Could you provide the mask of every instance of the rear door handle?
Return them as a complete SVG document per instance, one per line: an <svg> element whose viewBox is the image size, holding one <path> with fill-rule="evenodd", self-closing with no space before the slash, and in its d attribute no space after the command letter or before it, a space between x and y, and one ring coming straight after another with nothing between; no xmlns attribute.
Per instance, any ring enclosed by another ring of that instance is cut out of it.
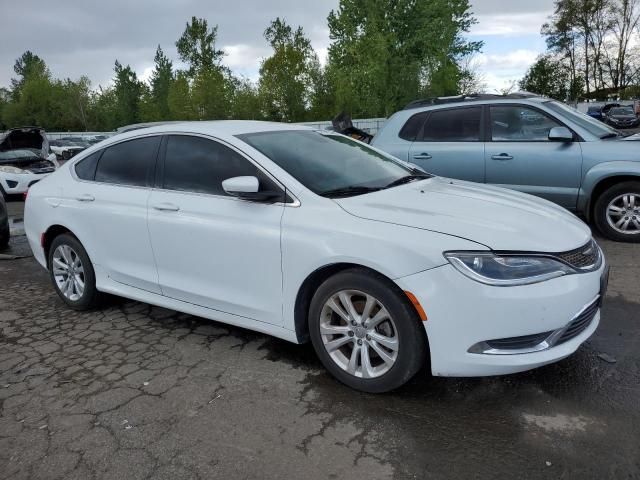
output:
<svg viewBox="0 0 640 480"><path fill-rule="evenodd" d="M160 211L179 211L180 207L174 204L170 203L159 203L161 204L157 204L153 205L153 208Z"/></svg>
<svg viewBox="0 0 640 480"><path fill-rule="evenodd" d="M424 153L416 154L413 157L413 158L419 160L427 160L432 159L432 156L428 153L422 152Z"/></svg>
<svg viewBox="0 0 640 480"><path fill-rule="evenodd" d="M494 160L512 160L514 157L506 153L502 153L498 155L493 155L490 157Z"/></svg>
<svg viewBox="0 0 640 480"><path fill-rule="evenodd" d="M81 194L76 197L76 200L82 202L91 202L95 200L95 198L93 195L87 194Z"/></svg>

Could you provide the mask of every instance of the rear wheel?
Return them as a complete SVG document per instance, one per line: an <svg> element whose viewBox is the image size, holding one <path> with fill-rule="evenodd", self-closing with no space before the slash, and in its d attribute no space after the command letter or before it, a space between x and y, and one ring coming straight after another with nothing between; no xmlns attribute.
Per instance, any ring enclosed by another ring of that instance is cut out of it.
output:
<svg viewBox="0 0 640 480"><path fill-rule="evenodd" d="M594 220L599 230L608 238L617 241L640 243L640 182L631 181L614 185L601 194L597 200L594 209Z"/></svg>
<svg viewBox="0 0 640 480"><path fill-rule="evenodd" d="M319 288L312 299L309 315L310 334L315 350L326 368L339 380L354 389L375 393L392 390L404 384L424 366L427 358L427 343L425 331L413 307L404 294L395 284L383 277L362 269L352 269L337 274L324 282Z"/></svg>
<svg viewBox="0 0 640 480"><path fill-rule="evenodd" d="M86 310L96 306L99 301L99 293L96 288L95 281L95 273L90 260L82 244L73 236L69 234L61 234L54 239L50 247L48 261L51 280L60 298L70 307L77 310Z"/></svg>

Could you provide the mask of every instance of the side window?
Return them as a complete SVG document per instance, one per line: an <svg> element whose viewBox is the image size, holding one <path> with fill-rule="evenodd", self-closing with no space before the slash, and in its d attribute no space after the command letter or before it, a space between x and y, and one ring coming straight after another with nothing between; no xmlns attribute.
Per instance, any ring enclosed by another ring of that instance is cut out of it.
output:
<svg viewBox="0 0 640 480"><path fill-rule="evenodd" d="M417 141L430 142L478 142L481 138L481 127L482 107L471 107L432 111L423 129L422 137Z"/></svg>
<svg viewBox="0 0 640 480"><path fill-rule="evenodd" d="M538 110L523 106L516 106L510 105L506 106L490 106L491 130L491 141L548 141L549 132L552 128L562 126L557 122Z"/></svg>
<svg viewBox="0 0 640 480"><path fill-rule="evenodd" d="M135 139L116 144L105 149L98 163L94 181L99 182L132 186L149 186L151 174L153 170L161 136L154 136Z"/></svg>
<svg viewBox="0 0 640 480"><path fill-rule="evenodd" d="M217 195L227 195L222 186L222 182L229 178L239 176L256 176L260 183L260 190L281 190L265 175L254 165L245 158L233 150L217 142L200 137L183 135L173 135L168 137L165 156L163 185L165 189Z"/></svg>
<svg viewBox="0 0 640 480"><path fill-rule="evenodd" d="M102 153L102 150L94 153L85 158L80 161L74 166L76 174L80 179L93 181L95 176L97 164L100 157Z"/></svg>
<svg viewBox="0 0 640 480"><path fill-rule="evenodd" d="M430 112L421 112L410 117L402 128L399 133L399 137L405 140L411 141L415 141L429 113Z"/></svg>

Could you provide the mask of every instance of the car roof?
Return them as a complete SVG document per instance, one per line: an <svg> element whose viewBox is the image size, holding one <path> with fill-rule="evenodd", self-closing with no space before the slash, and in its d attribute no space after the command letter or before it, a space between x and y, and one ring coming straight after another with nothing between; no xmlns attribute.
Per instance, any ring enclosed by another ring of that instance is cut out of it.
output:
<svg viewBox="0 0 640 480"><path fill-rule="evenodd" d="M452 105L454 106L463 105L470 103L494 103L520 101L544 102L549 100L548 98L527 92L518 92L504 95L492 94L473 94L444 97L438 97L416 100L405 106L403 110L412 110L431 107L432 108L439 108Z"/></svg>
<svg viewBox="0 0 640 480"><path fill-rule="evenodd" d="M114 139L119 139L155 133L181 132L188 133L198 133L226 137L249 133L256 133L272 131L301 130L314 130L311 127L286 123L245 120L220 120L218 121L194 121L161 123L137 128L110 137L109 140Z"/></svg>

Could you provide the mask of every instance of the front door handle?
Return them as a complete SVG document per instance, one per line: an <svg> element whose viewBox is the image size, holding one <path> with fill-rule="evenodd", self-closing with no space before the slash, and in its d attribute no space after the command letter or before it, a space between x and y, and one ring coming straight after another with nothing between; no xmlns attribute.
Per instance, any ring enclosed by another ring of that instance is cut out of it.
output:
<svg viewBox="0 0 640 480"><path fill-rule="evenodd" d="M506 153L502 153L498 155L493 155L490 157L494 160L503 160L501 161L508 160L512 160L514 157Z"/></svg>
<svg viewBox="0 0 640 480"><path fill-rule="evenodd" d="M82 202L91 202L95 200L95 198L93 195L87 194L81 194L76 197L76 200Z"/></svg>
<svg viewBox="0 0 640 480"><path fill-rule="evenodd" d="M418 154L414 154L413 158L419 160L427 160L432 159L432 155L431 155L428 153L423 152L423 153Z"/></svg>
<svg viewBox="0 0 640 480"><path fill-rule="evenodd" d="M174 204L170 203L159 203L161 204L157 204L153 205L153 208L160 211L179 211L180 207Z"/></svg>

